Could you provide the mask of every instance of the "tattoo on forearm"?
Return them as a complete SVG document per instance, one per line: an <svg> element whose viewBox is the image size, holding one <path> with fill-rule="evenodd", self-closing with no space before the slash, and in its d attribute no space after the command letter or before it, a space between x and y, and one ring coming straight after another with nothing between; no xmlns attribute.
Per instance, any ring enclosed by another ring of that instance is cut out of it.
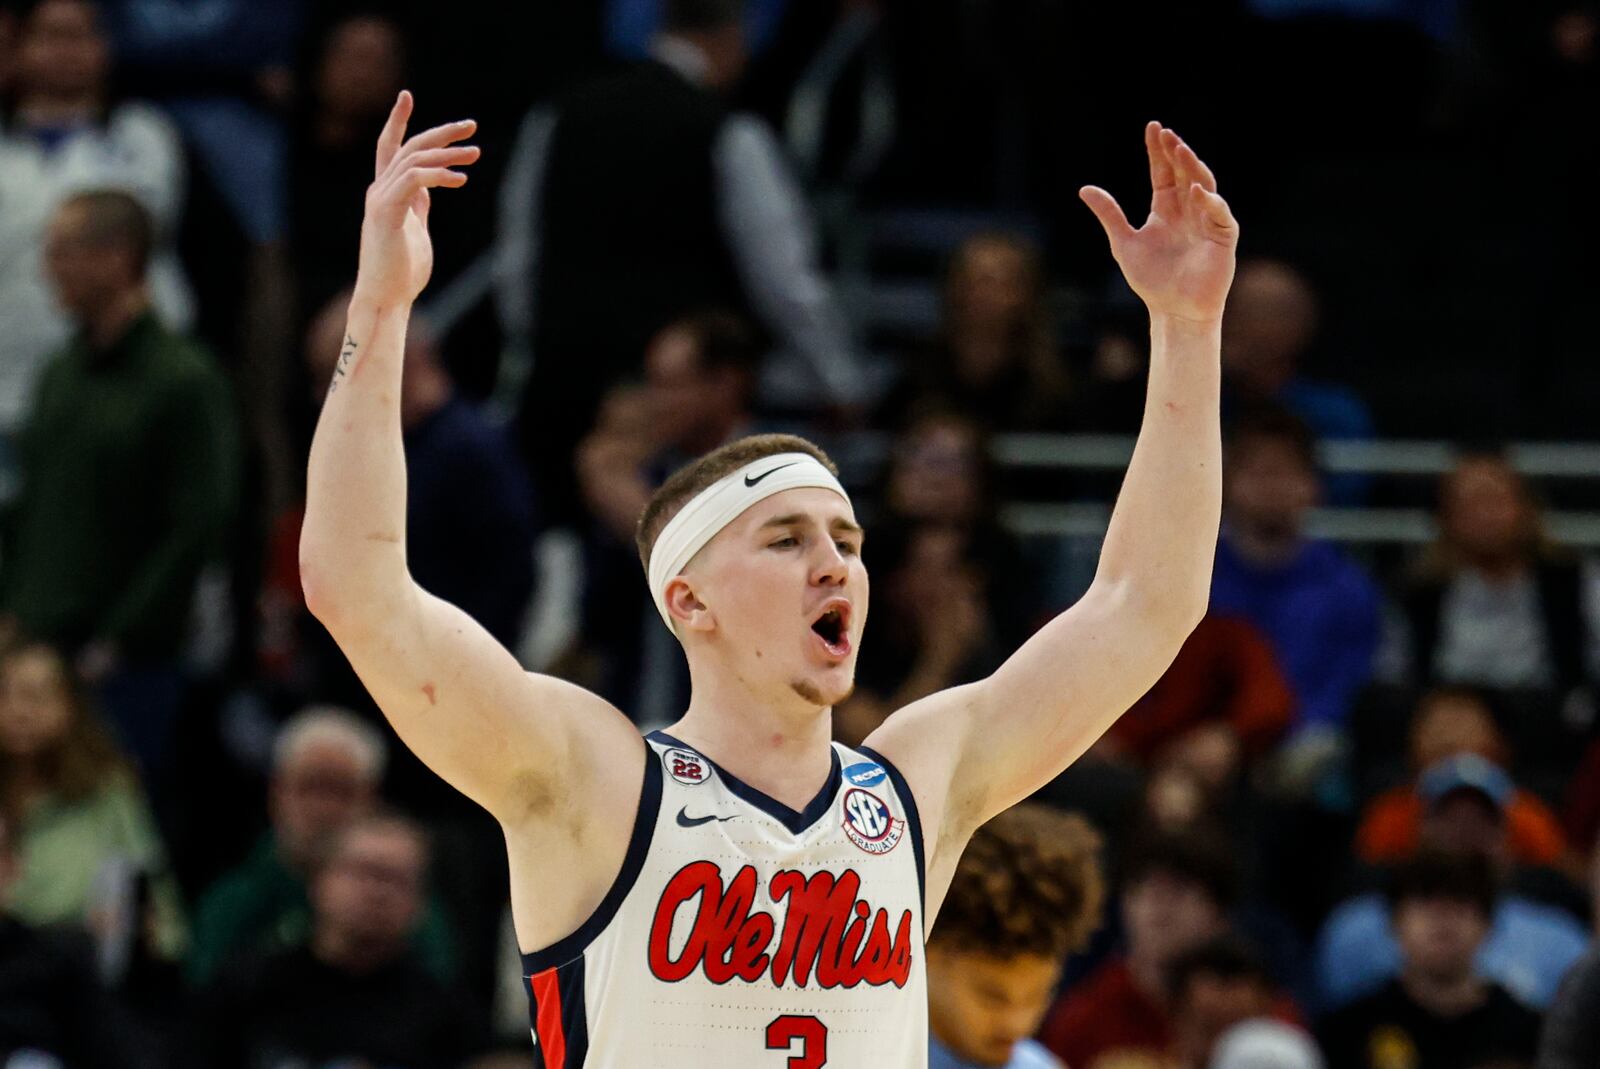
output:
<svg viewBox="0 0 1600 1069"><path fill-rule="evenodd" d="M348 372L353 361L355 353L358 347L357 342L347 333L329 388L329 395L335 392Z"/></svg>

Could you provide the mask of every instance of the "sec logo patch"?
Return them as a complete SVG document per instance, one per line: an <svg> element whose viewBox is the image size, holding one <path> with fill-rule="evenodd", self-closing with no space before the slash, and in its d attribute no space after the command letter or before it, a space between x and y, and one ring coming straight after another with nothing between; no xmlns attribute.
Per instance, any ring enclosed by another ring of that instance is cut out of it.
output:
<svg viewBox="0 0 1600 1069"><path fill-rule="evenodd" d="M665 770L675 781L687 785L695 785L705 782L709 779L709 767L704 759L696 753L678 748L663 751L663 759Z"/></svg>
<svg viewBox="0 0 1600 1069"><path fill-rule="evenodd" d="M887 804L875 795L865 790L849 789L842 798L842 826L847 836L857 847L870 854L877 855L886 854L896 846L904 835L905 822L894 818Z"/></svg>

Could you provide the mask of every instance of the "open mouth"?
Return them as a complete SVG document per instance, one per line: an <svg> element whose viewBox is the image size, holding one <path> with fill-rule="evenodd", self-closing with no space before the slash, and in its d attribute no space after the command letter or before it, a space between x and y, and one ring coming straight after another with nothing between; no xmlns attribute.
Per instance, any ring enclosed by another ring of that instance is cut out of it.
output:
<svg viewBox="0 0 1600 1069"><path fill-rule="evenodd" d="M850 646L848 636L849 602L838 601L830 604L812 624L812 631L819 636L830 653L840 657L849 652Z"/></svg>

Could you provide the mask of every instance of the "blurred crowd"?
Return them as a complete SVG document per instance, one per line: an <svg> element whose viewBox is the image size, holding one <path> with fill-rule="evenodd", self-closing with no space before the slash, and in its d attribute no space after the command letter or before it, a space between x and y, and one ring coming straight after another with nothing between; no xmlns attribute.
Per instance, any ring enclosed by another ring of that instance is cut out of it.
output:
<svg viewBox="0 0 1600 1069"><path fill-rule="evenodd" d="M857 0L573 0L538 4L236 0L0 0L0 1067L492 1068L532 1065L499 829L404 750L301 599L297 555L307 443L339 352L376 132L402 86L415 90L422 124L473 115L486 153L466 189L434 200L435 275L408 333L401 410L409 473L407 559L421 585L468 611L531 667L589 686L649 729L685 708L688 670L646 596L632 533L643 502L676 465L747 432L800 431L832 451L868 528L876 595L854 695L834 712L838 738L856 744L901 704L985 674L1086 585L1096 537L1032 533L1007 520L1010 503L1108 503L1116 486L1091 469L1003 464L1005 435L1135 433L1143 409L1144 321L1074 192L1086 180L1141 202L1143 119L1176 125L1215 166L1246 235L1224 326L1225 509L1209 612L1161 681L1089 752L973 856L1065 866L1069 898L1040 897L1002 874L952 892L950 934L931 948L934 1036L959 1064L1121 1069L1589 1069L1600 1064L1600 725L1600 567L1552 537L1545 495L1498 442L1593 437L1592 301L1600 10L1581 0L1209 0L1194 4ZM1322 467L1323 445L1381 436L1456 442L1447 471L1425 490ZM1318 510L1431 501L1435 537L1417 552L1316 538Z"/></svg>

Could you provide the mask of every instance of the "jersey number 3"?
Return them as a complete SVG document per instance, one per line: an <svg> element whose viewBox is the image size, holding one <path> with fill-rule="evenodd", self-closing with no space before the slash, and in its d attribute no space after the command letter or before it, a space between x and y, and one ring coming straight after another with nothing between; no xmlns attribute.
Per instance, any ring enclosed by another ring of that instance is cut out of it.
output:
<svg viewBox="0 0 1600 1069"><path fill-rule="evenodd" d="M790 1052L791 1056L786 1064L786 1069L823 1069L827 1062L827 1029L815 1016L783 1015L773 1020L766 1029L766 1049ZM793 1046L796 1040L800 1041L799 1054L793 1054Z"/></svg>

